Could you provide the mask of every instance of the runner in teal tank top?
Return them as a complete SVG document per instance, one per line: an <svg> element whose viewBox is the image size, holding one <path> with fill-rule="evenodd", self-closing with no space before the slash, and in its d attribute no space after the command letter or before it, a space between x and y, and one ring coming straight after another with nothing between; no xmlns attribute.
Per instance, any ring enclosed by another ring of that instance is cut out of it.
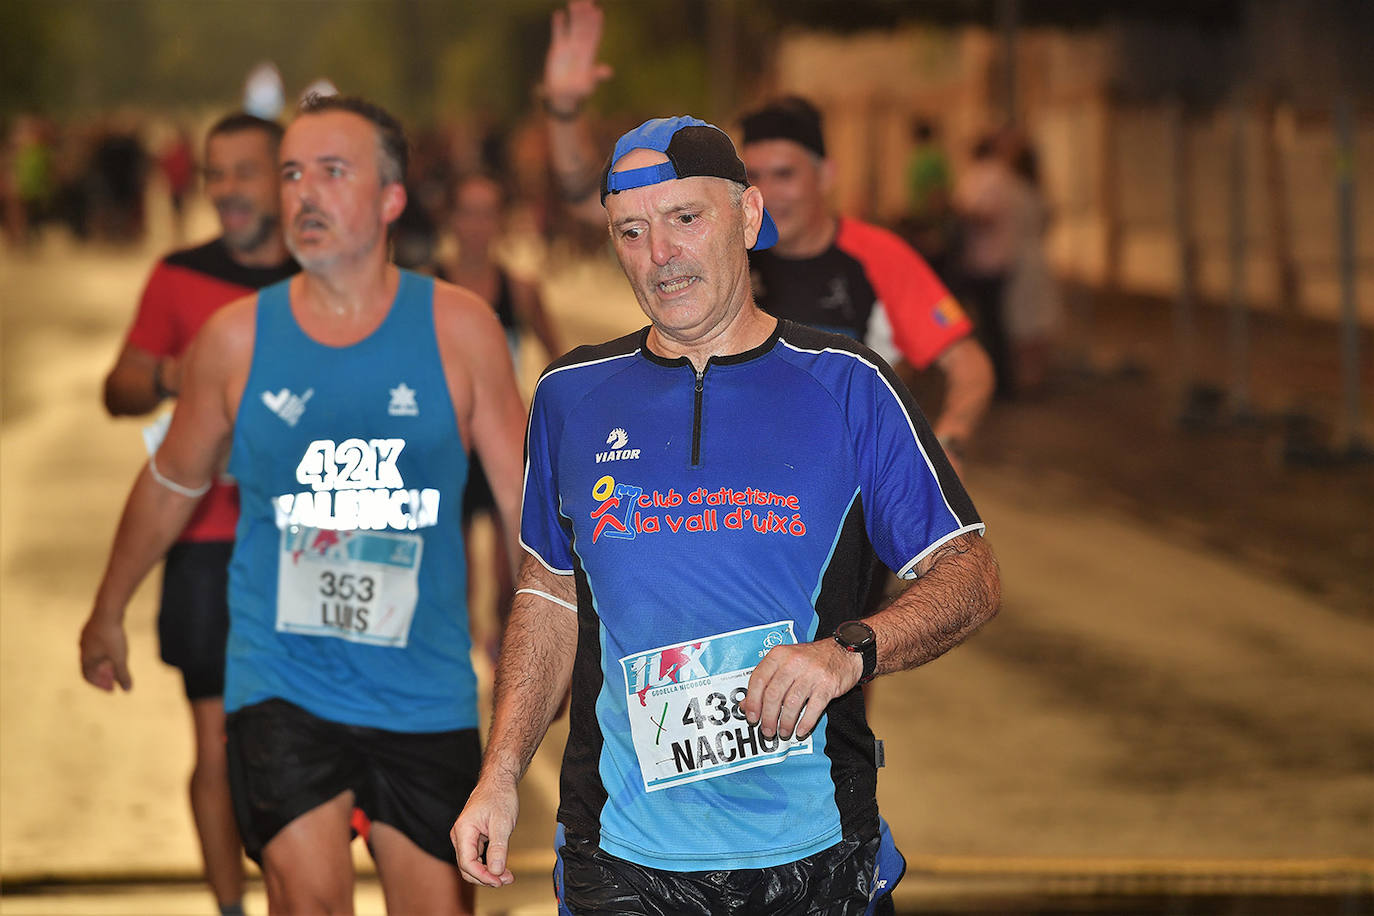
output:
<svg viewBox="0 0 1374 916"><path fill-rule="evenodd" d="M258 297L253 364L238 411L229 470L241 489L241 516L230 574L231 631L227 661L226 711L273 698L285 699L326 720L416 733L477 727L476 684L469 657L465 567L460 514L467 467L435 337L432 279L401 271L397 296L380 328L351 347L330 347L305 336L292 314L286 283L267 288Z"/></svg>
<svg viewBox="0 0 1374 916"><path fill-rule="evenodd" d="M447 831L474 785L479 761L475 679L469 659L465 560L459 519L470 450L481 457L505 525L517 525L524 415L501 327L486 302L454 286L400 271L387 260L387 228L405 206L406 141L394 117L359 99L311 97L287 131L279 151L285 240L303 271L297 278L226 306L209 320L185 357L180 400L165 439L134 486L81 646L83 675L97 687L130 689L122 615L137 584L173 541L226 459L240 487L241 512L229 582L230 630L225 692L228 777L244 849L261 865L273 912L353 911L350 826L368 835L390 912L472 913L473 895L460 879Z"/></svg>

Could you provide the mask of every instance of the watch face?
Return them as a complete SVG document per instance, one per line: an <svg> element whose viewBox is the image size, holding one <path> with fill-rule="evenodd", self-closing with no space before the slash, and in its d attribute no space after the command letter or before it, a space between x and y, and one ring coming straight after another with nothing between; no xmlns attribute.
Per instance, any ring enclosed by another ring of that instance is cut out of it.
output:
<svg viewBox="0 0 1374 916"><path fill-rule="evenodd" d="M862 648L874 641L874 633L867 625L857 621L847 621L839 626L836 631L836 636L846 645L856 648Z"/></svg>

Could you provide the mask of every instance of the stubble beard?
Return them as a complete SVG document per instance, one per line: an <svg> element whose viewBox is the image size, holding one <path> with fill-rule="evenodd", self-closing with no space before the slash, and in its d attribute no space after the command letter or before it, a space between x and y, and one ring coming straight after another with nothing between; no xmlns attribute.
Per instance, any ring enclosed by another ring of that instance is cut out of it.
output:
<svg viewBox="0 0 1374 916"><path fill-rule="evenodd" d="M279 221L279 214L262 214L254 226L238 234L225 233L223 237L226 245L232 251L239 254L249 254L255 251L269 241Z"/></svg>
<svg viewBox="0 0 1374 916"><path fill-rule="evenodd" d="M378 229L369 239L351 252L345 252L337 249L316 254L299 248L292 232L285 232L284 241L289 252L303 270L313 273L324 272L344 262L358 257L373 250L377 244L382 243L385 237L386 228Z"/></svg>

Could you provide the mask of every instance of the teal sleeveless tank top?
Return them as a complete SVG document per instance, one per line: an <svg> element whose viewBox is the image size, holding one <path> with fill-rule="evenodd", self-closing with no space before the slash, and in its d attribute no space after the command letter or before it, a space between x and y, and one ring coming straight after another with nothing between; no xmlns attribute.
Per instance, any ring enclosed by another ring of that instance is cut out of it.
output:
<svg viewBox="0 0 1374 916"><path fill-rule="evenodd" d="M229 470L238 483L242 507L228 585L231 617L224 705L229 712L272 697L287 700L328 721L408 732L427 732L477 727L476 684L469 656L466 565L460 515L468 464L441 362L433 318L433 279L402 271L396 298L378 330L354 345L336 348L316 342L302 331L291 312L287 281L260 291L252 365L236 418Z"/></svg>

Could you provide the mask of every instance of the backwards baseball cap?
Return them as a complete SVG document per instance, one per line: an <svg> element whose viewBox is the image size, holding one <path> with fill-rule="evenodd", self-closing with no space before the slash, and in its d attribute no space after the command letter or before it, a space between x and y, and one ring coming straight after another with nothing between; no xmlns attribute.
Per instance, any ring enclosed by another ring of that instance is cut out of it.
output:
<svg viewBox="0 0 1374 916"><path fill-rule="evenodd" d="M787 96L777 100L745 116L741 121L745 144L768 140L781 139L796 142L822 158L826 155L820 112L810 102L799 96Z"/></svg>
<svg viewBox="0 0 1374 916"><path fill-rule="evenodd" d="M651 119L621 136L603 170L600 188L600 198L603 205L608 194L682 178L695 177L717 177L748 186L746 170L728 135L713 125L695 118L680 117ZM669 161L644 167L613 172L612 165L631 151L642 148L664 153ZM777 228L765 207L757 240L750 250L763 250L775 244L778 238Z"/></svg>

